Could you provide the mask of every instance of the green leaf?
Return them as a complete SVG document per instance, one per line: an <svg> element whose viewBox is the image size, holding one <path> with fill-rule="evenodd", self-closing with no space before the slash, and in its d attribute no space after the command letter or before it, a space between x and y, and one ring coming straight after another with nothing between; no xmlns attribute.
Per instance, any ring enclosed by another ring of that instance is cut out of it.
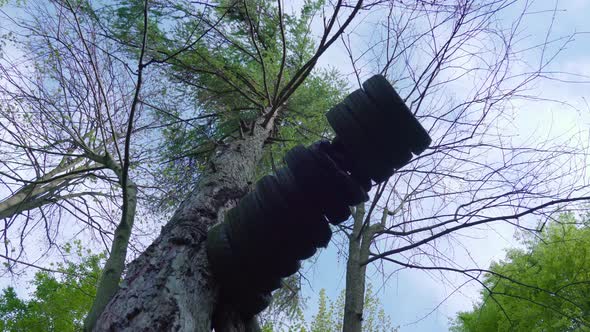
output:
<svg viewBox="0 0 590 332"><path fill-rule="evenodd" d="M528 236L523 241L527 248L508 250L505 260L492 264L490 270L494 273L488 273L483 280L486 287L482 292L480 301L470 312L461 312L452 323L452 331L569 331L590 331L590 229L586 223L577 223L573 215L565 214L560 217L558 222L551 223L536 237Z"/></svg>
<svg viewBox="0 0 590 332"><path fill-rule="evenodd" d="M60 273L42 271L36 273L31 284L35 289L28 300L19 299L13 288L9 287L3 290L0 296L0 330L9 332L26 331L53 331L58 332L81 331L83 319L90 308L96 292L96 285L101 272L101 263L104 259L104 254L96 255L78 256L79 263L68 262L64 264L57 264ZM80 242L74 244L79 255L82 251ZM72 250L72 245L68 244L68 252Z"/></svg>

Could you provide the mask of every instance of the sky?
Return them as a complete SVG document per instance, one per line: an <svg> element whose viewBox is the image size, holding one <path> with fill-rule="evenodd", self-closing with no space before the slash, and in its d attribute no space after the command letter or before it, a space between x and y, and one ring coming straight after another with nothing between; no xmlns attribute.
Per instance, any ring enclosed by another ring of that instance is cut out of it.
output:
<svg viewBox="0 0 590 332"><path fill-rule="evenodd" d="M479 292L477 285L469 284L459 290L422 271L404 270L395 273L385 280L372 265L368 271L369 279L395 325L399 325L401 331L445 331L448 327L448 322L458 311L470 309ZM571 106L551 103L518 101L518 114L512 121L513 130L523 136L558 137L566 133L586 130L590 125L588 100L590 84L556 82L538 83L535 93L548 99L554 98L565 99ZM564 80L588 81L590 77L590 34L582 33L590 30L587 14L590 10L590 0L569 0L558 2L558 14L553 24L553 30L556 35L580 32L553 64L554 68L579 74L579 77L566 76ZM330 298L335 299L345 286L345 256L333 241L326 250L321 251L316 263L305 265L306 280L303 294L310 299L306 315L310 318L316 308L317 294L322 287ZM514 236L514 228L498 223L493 231L482 231L470 234L473 238L465 239L464 243L480 267L487 267L492 260L500 260L504 255L505 249L519 245ZM336 67L341 73L352 73L348 58L341 44L337 43L320 59L319 67ZM552 18L551 14L535 16L527 26L527 31L533 39L542 37ZM19 286L22 294L27 292L23 284L10 279L0 278L0 288L10 284ZM369 38L370 31L359 25L360 39ZM542 1L537 5L552 8L553 2ZM355 85L354 76L348 75L351 86ZM393 272L394 266L387 266L387 272ZM470 257L456 257L467 262ZM463 87L457 83L458 95ZM372 74L367 70L366 75Z"/></svg>

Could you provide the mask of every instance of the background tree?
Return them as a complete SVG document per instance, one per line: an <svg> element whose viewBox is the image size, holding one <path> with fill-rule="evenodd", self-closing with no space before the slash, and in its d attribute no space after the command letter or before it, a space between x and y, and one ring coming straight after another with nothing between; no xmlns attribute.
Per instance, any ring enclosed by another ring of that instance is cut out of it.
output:
<svg viewBox="0 0 590 332"><path fill-rule="evenodd" d="M426 127L434 141L430 149L392 176L387 183L374 189L372 203L357 209L352 222L342 226L341 252L348 252L346 271L347 289L344 323L344 331L361 331L363 312L363 296L367 265L372 263L387 281L395 271L406 268L421 269L440 281L460 280L450 286L456 289L468 282L478 282L480 275L471 270L474 260L465 266L455 258L462 255L469 257L470 248L465 246L464 236L494 231L495 224L503 222L525 232L538 233L557 211L584 209L583 202L590 199L585 159L588 153L588 143L582 138L586 133L568 132L557 139L550 135L523 137L514 123L525 101L531 105L540 99L560 105L562 112L575 107L547 93L539 98L534 87L544 81L576 76L553 66L553 62L578 34L555 36L552 23L559 14L558 9L526 1L518 2L494 1L468 1L450 2L389 2L376 5L364 19L366 23L342 35L342 51L348 53L353 80L359 83L375 72L386 74L412 111ZM539 36L527 36L525 27L532 19L547 21L546 33ZM366 30L372 31L372 37L367 36ZM448 273L461 275L458 279Z"/></svg>
<svg viewBox="0 0 590 332"><path fill-rule="evenodd" d="M560 223L551 223L535 237L528 235L523 238L524 248L507 251L506 259L492 264L488 270L481 270L485 275L483 279L481 297L472 311L459 313L452 327L452 331L590 331L590 317L590 233L587 217L582 219L584 226L578 226L573 214L562 214L558 219Z"/></svg>
<svg viewBox="0 0 590 332"><path fill-rule="evenodd" d="M344 290L336 300L330 300L326 294L326 289L321 289L318 294L317 310L310 321L306 322L302 311L300 310L288 320L267 322L262 324L262 332L284 331L303 332L307 331L312 332L335 332L342 331L343 325L345 295ZM394 332L398 330L393 326L389 317L385 312L379 299L372 289L369 283L366 292L364 307L365 309L365 316L362 327L365 332Z"/></svg>
<svg viewBox="0 0 590 332"><path fill-rule="evenodd" d="M310 331L315 332L325 331L332 332L343 331L344 326L345 306L345 299L348 286L335 301L330 301L327 297L324 290L320 290L318 305L318 312L313 317L310 327ZM365 292L363 307L363 314L362 331L373 332L394 332L399 331L392 324L389 315L386 314L379 299L373 291L371 284L368 283Z"/></svg>
<svg viewBox="0 0 590 332"><path fill-rule="evenodd" d="M104 255L94 255L88 250L83 249L79 241L72 245L65 245L63 249L66 254L70 256L70 261L65 264L59 263L52 269L36 272L31 284L34 289L30 299L22 299L18 297L14 289L10 287L3 289L0 298L0 328L4 331L10 332L23 331L79 331L82 327L82 323L94 300L97 285L102 269Z"/></svg>
<svg viewBox="0 0 590 332"><path fill-rule="evenodd" d="M27 254L25 246L30 237L35 244L40 234L44 235L48 250L59 247L59 242L77 232L100 239L109 250L95 301L99 308L104 307L118 286L124 267L137 208L138 186L130 176L131 161L136 169L150 152L143 149L132 150L132 137L138 140L142 132L134 126L141 124L146 125L148 121L139 121L141 114L139 98L143 77L143 55L138 55L136 68L132 68L133 61L124 61L116 44L99 33L100 27L87 13L87 2L29 2L17 9L23 16L17 17L1 12L12 30L4 37L13 45L12 54L4 53L0 63L3 80L0 89L3 107L0 111L2 133L0 149L7 157L1 163L2 201L0 205L0 217L6 221L2 234L5 245L5 256L11 267Z"/></svg>

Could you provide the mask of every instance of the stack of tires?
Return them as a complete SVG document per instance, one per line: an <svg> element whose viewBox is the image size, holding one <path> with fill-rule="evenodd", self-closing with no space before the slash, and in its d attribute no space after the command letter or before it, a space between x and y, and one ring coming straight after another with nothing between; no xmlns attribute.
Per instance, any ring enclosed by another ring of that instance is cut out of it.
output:
<svg viewBox="0 0 590 332"><path fill-rule="evenodd" d="M338 224L350 218L350 206L367 201L372 182L381 183L391 176L395 170L407 164L414 154L420 154L430 145L431 139L389 83L381 76L377 75L363 83L363 90L356 90L327 113L328 121L336 133L336 137L332 142L320 141L308 147L298 146L290 150L284 158L287 166L279 170L273 175L267 175L257 182L255 190L243 197L237 206L226 213L224 222L214 226L208 231L207 249L210 265L221 287L221 295L246 318L254 316L270 304L271 292L281 287L281 279L298 272L301 261L314 255L318 248L327 246L332 236L330 224Z"/></svg>

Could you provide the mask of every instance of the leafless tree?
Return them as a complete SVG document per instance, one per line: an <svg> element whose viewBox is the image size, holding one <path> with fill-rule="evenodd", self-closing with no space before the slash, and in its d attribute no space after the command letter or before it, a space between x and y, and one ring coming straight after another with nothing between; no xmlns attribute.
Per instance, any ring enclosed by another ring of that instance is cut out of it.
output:
<svg viewBox="0 0 590 332"><path fill-rule="evenodd" d="M494 224L503 222L528 232L538 232L560 211L581 209L590 197L590 187L585 173L588 144L582 132L571 133L566 137L519 136L512 123L524 101L529 105L538 102L554 103L565 109L574 109L568 102L538 95L533 85L540 81L575 77L575 73L556 72L552 65L556 58L574 39L576 35L554 36L552 22L559 13L556 7L541 11L530 1L466 1L445 2L389 2L380 7L383 14L367 18L376 33L371 38L363 35L363 27L355 31L370 41L360 49L354 32L342 35L343 46L349 56L351 71L360 83L366 75L379 71L388 76L413 112L427 128L434 141L429 149L391 177L387 184L375 188L372 204L357 208L352 225L343 227L348 248L346 299L344 331L361 331L366 267L373 262L382 271L402 268L421 268L428 273L435 271L465 274L469 281L478 282L483 275L482 269L461 266L451 252L470 252L464 245L462 235L481 230L493 231ZM525 36L524 28L533 17L538 20L548 18L546 35L539 38ZM436 276L448 281L444 274Z"/></svg>
<svg viewBox="0 0 590 332"><path fill-rule="evenodd" d="M0 204L0 219L4 220L2 235L5 246L4 258L12 265L21 261L21 255L26 255L26 245L36 241L38 234L44 234L49 249L59 244L61 240L79 233L98 237L110 251L99 285L95 307L103 308L116 289L124 269L131 232L136 216L138 193L138 186L130 177L132 161L136 167L148 153L132 150L132 138L138 140L141 132L134 127L143 122L139 101L143 76L143 59L140 54L134 69L128 61L118 57L117 45L99 34L96 24L84 14L83 3L61 2L32 2L20 9L22 16L17 18L5 12L0 13L11 28L6 40L15 42L11 53L6 52L0 61L2 108L0 112L0 126L2 130L0 149L4 156L1 165L2 200ZM24 37L28 42L22 43Z"/></svg>

